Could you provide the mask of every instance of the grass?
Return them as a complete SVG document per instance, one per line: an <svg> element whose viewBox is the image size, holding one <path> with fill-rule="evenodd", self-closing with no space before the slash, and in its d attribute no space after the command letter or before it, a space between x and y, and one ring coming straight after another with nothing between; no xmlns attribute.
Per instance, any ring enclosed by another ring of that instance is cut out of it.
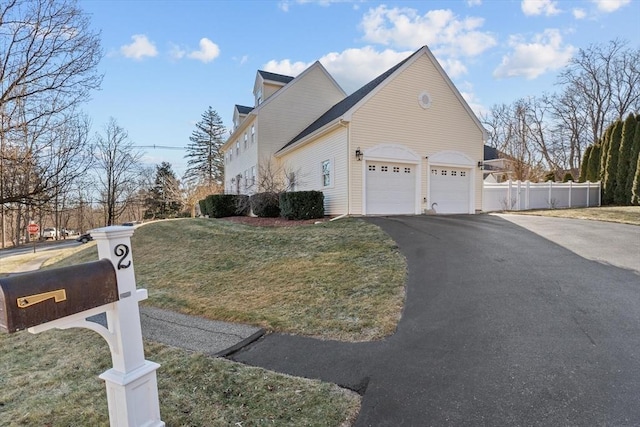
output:
<svg viewBox="0 0 640 427"><path fill-rule="evenodd" d="M356 218L320 224L294 227L256 227L216 219L186 219L153 223L137 229L132 239L132 252L138 285L149 290L149 299L145 304L212 319L252 324L276 331L332 339L355 341L379 339L394 332L403 306L406 263L393 241L377 227ZM55 265L75 264L97 259L96 249L94 245Z"/></svg>
<svg viewBox="0 0 640 427"><path fill-rule="evenodd" d="M518 214L544 216L582 219L604 221L630 224L635 225L640 225L640 206L602 206L604 207L581 208L546 210L537 210L514 212L507 212Z"/></svg>
<svg viewBox="0 0 640 427"><path fill-rule="evenodd" d="M292 426L303 425L326 426L350 426L355 419L360 405L360 396L330 384L278 374L257 368L249 367L222 359L215 359L147 341L145 345L147 358L163 365L157 372L161 416L168 426ZM112 366L107 344L95 333L82 329L64 331L54 330L35 335L23 331L13 334L0 334L0 426L109 426L105 385L97 376Z"/></svg>
<svg viewBox="0 0 640 427"><path fill-rule="evenodd" d="M393 332L399 318L404 296L405 262L394 243L377 227L355 219L293 228L271 228L253 227L220 220L197 219L153 223L137 229L131 242L138 286L148 288L151 305L216 319L252 323L278 331L357 341L380 338ZM331 384L283 375L146 341L147 358L162 365L157 375L162 419L170 426L348 426L356 420L361 397ZM109 421L104 383L96 377L111 366L107 344L95 333L81 329L65 331L50 331L34 336L24 331L9 335L0 333L0 425L85 426L107 426ZM74 249L62 250L45 263L47 267L69 265L98 259L96 245L91 243ZM20 266L2 262L0 275Z"/></svg>

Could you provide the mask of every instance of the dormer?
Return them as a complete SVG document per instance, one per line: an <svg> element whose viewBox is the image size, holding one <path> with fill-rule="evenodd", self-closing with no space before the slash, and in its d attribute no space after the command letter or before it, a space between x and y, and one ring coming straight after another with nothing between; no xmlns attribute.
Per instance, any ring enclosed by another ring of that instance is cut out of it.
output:
<svg viewBox="0 0 640 427"><path fill-rule="evenodd" d="M253 107L249 107L236 104L234 107L233 118L233 132L237 129L247 116L253 109Z"/></svg>
<svg viewBox="0 0 640 427"><path fill-rule="evenodd" d="M253 93L254 95L256 107L284 86L294 79L294 77L258 70L255 81Z"/></svg>

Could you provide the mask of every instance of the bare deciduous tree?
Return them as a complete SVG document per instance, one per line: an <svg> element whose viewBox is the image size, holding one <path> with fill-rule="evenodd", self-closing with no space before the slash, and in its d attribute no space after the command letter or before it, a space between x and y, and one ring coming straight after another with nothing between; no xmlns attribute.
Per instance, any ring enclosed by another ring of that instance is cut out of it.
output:
<svg viewBox="0 0 640 427"><path fill-rule="evenodd" d="M95 168L100 184L101 203L105 210L105 225L112 225L126 208L137 187L136 183L139 175L139 163L142 156L141 152L135 150L126 130L119 126L114 118L111 118L104 128L104 135L96 134Z"/></svg>

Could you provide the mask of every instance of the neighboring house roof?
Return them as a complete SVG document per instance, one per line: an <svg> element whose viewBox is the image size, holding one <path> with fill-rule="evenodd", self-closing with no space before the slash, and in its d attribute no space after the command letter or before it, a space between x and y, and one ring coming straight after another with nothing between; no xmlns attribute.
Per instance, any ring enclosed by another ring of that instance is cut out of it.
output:
<svg viewBox="0 0 640 427"><path fill-rule="evenodd" d="M336 119L342 116L386 79L411 58L418 53L418 51L362 87L349 96L336 104L300 133L284 146L280 150L284 149Z"/></svg>
<svg viewBox="0 0 640 427"><path fill-rule="evenodd" d="M250 113L254 108L254 107L243 106L241 105L236 104L235 107L239 114L241 114L245 115Z"/></svg>
<svg viewBox="0 0 640 427"><path fill-rule="evenodd" d="M484 159L485 161L490 160L494 160L502 158L504 158L504 156L500 156L500 153L496 148L488 146L489 145L484 145Z"/></svg>
<svg viewBox="0 0 640 427"><path fill-rule="evenodd" d="M258 70L258 72L262 77L265 80L273 81L286 84L290 82L290 81L294 79L294 77L284 75L265 71L261 70Z"/></svg>

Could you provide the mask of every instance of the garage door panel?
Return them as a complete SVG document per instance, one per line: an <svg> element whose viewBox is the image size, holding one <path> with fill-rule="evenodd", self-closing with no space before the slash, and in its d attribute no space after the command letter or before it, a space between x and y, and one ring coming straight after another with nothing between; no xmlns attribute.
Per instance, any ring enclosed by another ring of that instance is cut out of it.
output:
<svg viewBox="0 0 640 427"><path fill-rule="evenodd" d="M415 165L398 164L383 162L368 162L366 172L366 214L415 214L416 169Z"/></svg>
<svg viewBox="0 0 640 427"><path fill-rule="evenodd" d="M471 174L469 169L449 167L442 167L432 166L430 174L430 188L431 204L438 204L434 206L436 213L469 213L471 180Z"/></svg>

